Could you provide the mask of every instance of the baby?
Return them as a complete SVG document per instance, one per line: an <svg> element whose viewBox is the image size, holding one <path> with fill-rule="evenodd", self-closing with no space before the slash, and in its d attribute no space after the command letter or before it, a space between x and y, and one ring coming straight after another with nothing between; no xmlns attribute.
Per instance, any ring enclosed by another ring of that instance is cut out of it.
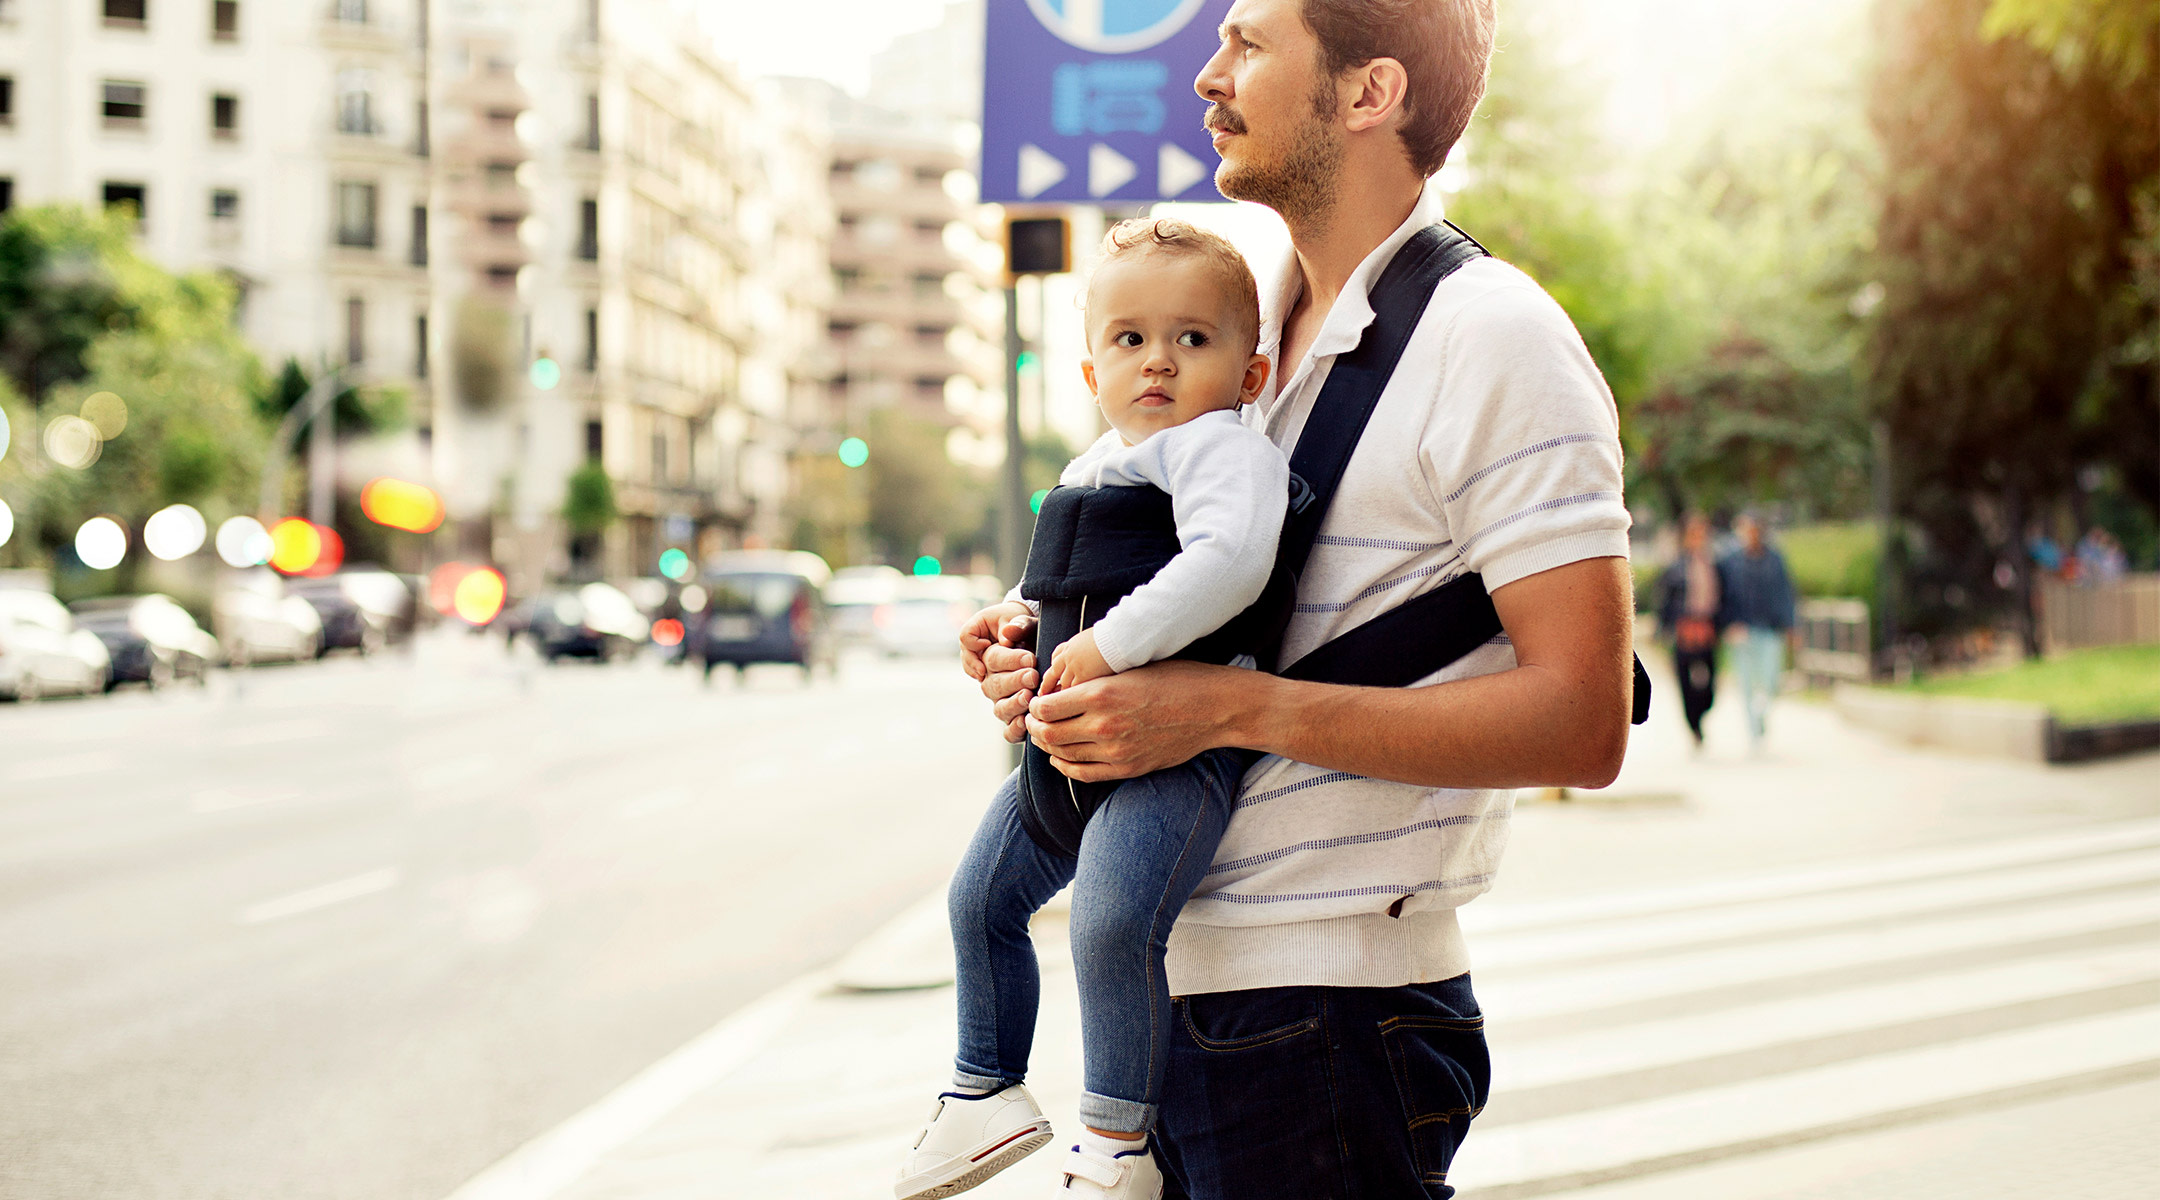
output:
<svg viewBox="0 0 2160 1200"><path fill-rule="evenodd" d="M1269 580L1286 508L1289 466L1270 440L1240 423L1237 409L1260 395L1271 364L1255 351L1259 317L1254 277L1228 241L1180 221L1136 219L1112 228L1087 293L1085 378L1112 430L1067 466L1044 511L1020 595L1040 601L1043 694L1166 658L1198 655L1195 646L1254 603ZM954 1079L903 1163L895 1191L900 1200L948 1196L973 1188L1051 1140L1050 1125L1024 1086L1040 986L1028 919L1068 882L1073 884L1071 930L1085 1045L1084 1132L1064 1160L1061 1195L1158 1200L1164 1180L1147 1141L1162 1086L1171 1012L1163 962L1169 928L1213 861L1248 759L1227 749L1090 794L1056 776L1033 748L1033 772L1016 772L995 797L953 881L949 903L957 966L959 1037ZM1176 549L1139 586L1091 585L1077 559L1119 558L1117 542L1161 542L1128 520L1091 523L1090 512L1134 512L1148 487L1167 493ZM1058 514L1072 514L1063 562L1045 550ZM1078 828L1076 852L1046 831L1044 812ZM1077 591L1077 630L1055 647L1053 611L1069 614Z"/></svg>

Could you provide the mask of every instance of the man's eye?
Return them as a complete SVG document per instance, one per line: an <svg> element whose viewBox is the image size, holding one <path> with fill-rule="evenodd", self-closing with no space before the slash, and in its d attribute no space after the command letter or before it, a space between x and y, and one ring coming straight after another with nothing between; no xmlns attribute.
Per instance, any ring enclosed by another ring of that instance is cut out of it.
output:
<svg viewBox="0 0 2160 1200"><path fill-rule="evenodd" d="M1135 348L1142 344L1141 336L1135 331L1125 331L1114 336L1114 344L1125 348Z"/></svg>
<svg viewBox="0 0 2160 1200"><path fill-rule="evenodd" d="M1206 334L1197 330L1181 333L1176 342L1181 346L1192 348L1200 348L1208 344L1208 338Z"/></svg>

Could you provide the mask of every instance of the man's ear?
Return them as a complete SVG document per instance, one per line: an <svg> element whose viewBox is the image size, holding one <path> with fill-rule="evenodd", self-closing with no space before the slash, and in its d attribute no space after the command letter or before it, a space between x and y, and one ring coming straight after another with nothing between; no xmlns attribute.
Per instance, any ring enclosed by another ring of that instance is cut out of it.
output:
<svg viewBox="0 0 2160 1200"><path fill-rule="evenodd" d="M1255 402L1263 389L1271 372L1271 362L1266 356L1255 353L1250 357L1241 386L1240 397L1240 405Z"/></svg>
<svg viewBox="0 0 2160 1200"><path fill-rule="evenodd" d="M1352 132L1360 132L1384 125L1400 115L1406 99L1409 85L1406 72L1399 60L1383 57L1374 59L1351 71L1343 81L1345 103L1344 112L1346 126Z"/></svg>
<svg viewBox="0 0 2160 1200"><path fill-rule="evenodd" d="M1081 359L1081 370L1087 387L1091 395L1098 395L1098 385L1094 367L1091 357Z"/></svg>

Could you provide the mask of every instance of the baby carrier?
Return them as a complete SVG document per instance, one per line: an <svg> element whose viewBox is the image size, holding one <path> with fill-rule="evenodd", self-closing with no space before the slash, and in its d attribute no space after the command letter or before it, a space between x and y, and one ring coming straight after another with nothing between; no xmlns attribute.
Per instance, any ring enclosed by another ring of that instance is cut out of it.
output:
<svg viewBox="0 0 2160 1200"><path fill-rule="evenodd" d="M1375 318L1357 347L1337 357L1290 460L1290 502L1271 580L1257 602L1226 625L1172 656L1217 664L1250 653L1262 670L1307 681L1405 687L1455 662L1503 631L1479 575L1464 574L1336 637L1284 668L1276 661L1295 602L1296 581L1309 556L1333 493L1391 374L1438 283L1486 251L1451 223L1422 229L1400 248L1370 291ZM1020 593L1041 607L1035 651L1038 666L1047 667L1056 649L1157 573L1180 550L1170 496L1151 486L1056 487L1041 506ZM1076 782L1056 771L1048 755L1029 742L1023 747L1019 813L1030 836L1045 849L1076 857L1085 823L1118 784ZM1633 723L1647 719L1651 684L1636 661Z"/></svg>

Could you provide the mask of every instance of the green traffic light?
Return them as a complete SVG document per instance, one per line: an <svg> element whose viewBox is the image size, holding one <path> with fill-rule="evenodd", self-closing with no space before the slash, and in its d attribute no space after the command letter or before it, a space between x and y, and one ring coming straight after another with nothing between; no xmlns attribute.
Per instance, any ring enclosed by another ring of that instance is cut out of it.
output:
<svg viewBox="0 0 2160 1200"><path fill-rule="evenodd" d="M1017 356L1016 363L1017 369L1024 372L1033 370L1038 368L1040 364L1040 356L1032 351L1023 351Z"/></svg>
<svg viewBox="0 0 2160 1200"><path fill-rule="evenodd" d="M561 366L551 358L543 356L534 360L529 371L530 381L537 390L550 391L560 384L563 374Z"/></svg>
<svg viewBox="0 0 2160 1200"><path fill-rule="evenodd" d="M942 574L942 565L939 559L930 555L922 555L913 563L913 574L917 576L936 576Z"/></svg>
<svg viewBox="0 0 2160 1200"><path fill-rule="evenodd" d="M691 561L686 552L678 548L671 548L661 553L658 559L658 568L663 575L679 582L687 578L691 572Z"/></svg>
<svg viewBox="0 0 2160 1200"><path fill-rule="evenodd" d="M838 449L838 455L841 462L849 468L859 468L865 464L869 456L869 448L863 439L856 437L849 437L841 442Z"/></svg>
<svg viewBox="0 0 2160 1200"><path fill-rule="evenodd" d="M1035 491L1030 498L1030 509L1031 513L1039 515L1043 504L1049 493L1048 489Z"/></svg>

